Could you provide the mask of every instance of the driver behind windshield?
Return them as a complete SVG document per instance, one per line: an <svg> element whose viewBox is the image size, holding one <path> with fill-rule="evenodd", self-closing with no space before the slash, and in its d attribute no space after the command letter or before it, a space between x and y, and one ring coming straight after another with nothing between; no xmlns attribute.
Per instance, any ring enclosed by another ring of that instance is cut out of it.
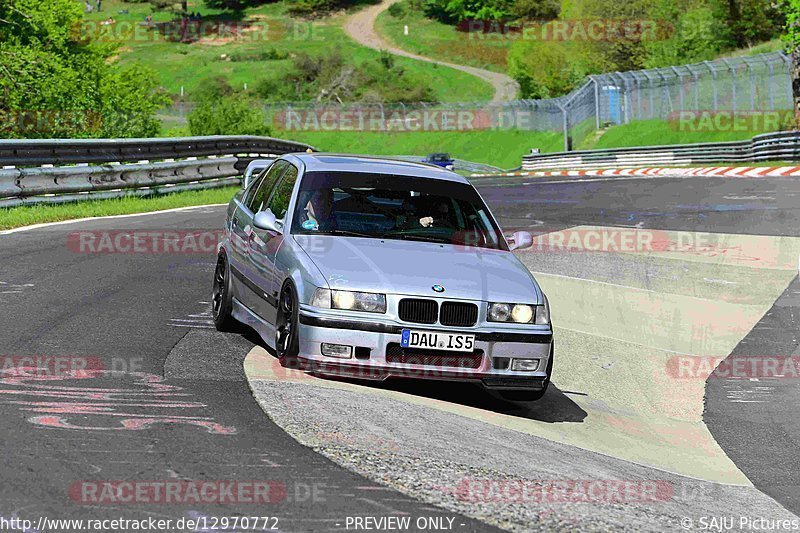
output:
<svg viewBox="0 0 800 533"><path fill-rule="evenodd" d="M470 184L411 176L350 172L308 172L302 178L291 229L296 234L334 234L390 240L412 240L462 245L481 248L506 249L505 241L482 200Z"/></svg>
<svg viewBox="0 0 800 533"><path fill-rule="evenodd" d="M303 206L302 215L300 224L303 229L314 231L332 231L335 227L335 219L333 216L333 191L329 189L317 189L309 191L303 191L299 199L299 205Z"/></svg>

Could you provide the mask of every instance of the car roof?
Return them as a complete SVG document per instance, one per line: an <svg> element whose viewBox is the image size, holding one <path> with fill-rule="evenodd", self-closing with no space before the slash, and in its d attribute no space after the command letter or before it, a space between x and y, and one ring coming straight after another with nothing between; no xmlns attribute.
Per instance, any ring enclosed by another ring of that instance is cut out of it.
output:
<svg viewBox="0 0 800 533"><path fill-rule="evenodd" d="M314 153L301 152L283 156L289 159L293 158L302 162L307 172L325 171L334 172L358 172L399 175L437 179L468 184L467 179L455 173L434 165L378 157L314 152Z"/></svg>

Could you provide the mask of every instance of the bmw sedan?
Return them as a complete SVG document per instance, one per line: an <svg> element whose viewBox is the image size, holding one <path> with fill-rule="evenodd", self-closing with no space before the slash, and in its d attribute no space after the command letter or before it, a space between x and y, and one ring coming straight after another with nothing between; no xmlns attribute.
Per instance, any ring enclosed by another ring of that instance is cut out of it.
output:
<svg viewBox="0 0 800 533"><path fill-rule="evenodd" d="M553 370L553 335L548 301L533 276L510 250L530 244L530 234L517 233L508 242L481 196L465 178L432 165L357 156L303 153L284 155L235 195L228 208L224 237L220 243L213 285L213 316L218 329L229 330L239 322L253 327L283 364L319 374L378 380L397 377L475 382L512 401L534 401L544 396Z"/></svg>

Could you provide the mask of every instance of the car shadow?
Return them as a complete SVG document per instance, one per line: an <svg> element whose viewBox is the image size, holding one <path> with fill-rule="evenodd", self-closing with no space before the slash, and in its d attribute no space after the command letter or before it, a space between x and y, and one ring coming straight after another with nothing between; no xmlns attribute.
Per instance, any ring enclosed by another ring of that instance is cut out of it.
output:
<svg viewBox="0 0 800 533"><path fill-rule="evenodd" d="M392 379L382 382L359 380L360 384L377 388L396 391L437 400L453 403L506 415L549 423L567 422L580 423L587 417L587 413L566 394L551 383L544 397L535 402L515 402L503 399L493 391L488 391L478 384L425 380L400 379Z"/></svg>

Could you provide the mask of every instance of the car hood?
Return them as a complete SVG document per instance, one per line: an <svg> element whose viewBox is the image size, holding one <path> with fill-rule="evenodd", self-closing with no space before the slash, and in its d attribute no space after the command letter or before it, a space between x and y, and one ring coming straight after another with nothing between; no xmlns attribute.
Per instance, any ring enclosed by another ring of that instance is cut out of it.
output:
<svg viewBox="0 0 800 533"><path fill-rule="evenodd" d="M542 301L541 292L534 278L523 264L510 252L424 242L374 239L357 237L302 235L295 239L324 275L332 289L343 289L360 291L488 301L515 302L536 304ZM445 293L433 292L433 284L445 287Z"/></svg>

